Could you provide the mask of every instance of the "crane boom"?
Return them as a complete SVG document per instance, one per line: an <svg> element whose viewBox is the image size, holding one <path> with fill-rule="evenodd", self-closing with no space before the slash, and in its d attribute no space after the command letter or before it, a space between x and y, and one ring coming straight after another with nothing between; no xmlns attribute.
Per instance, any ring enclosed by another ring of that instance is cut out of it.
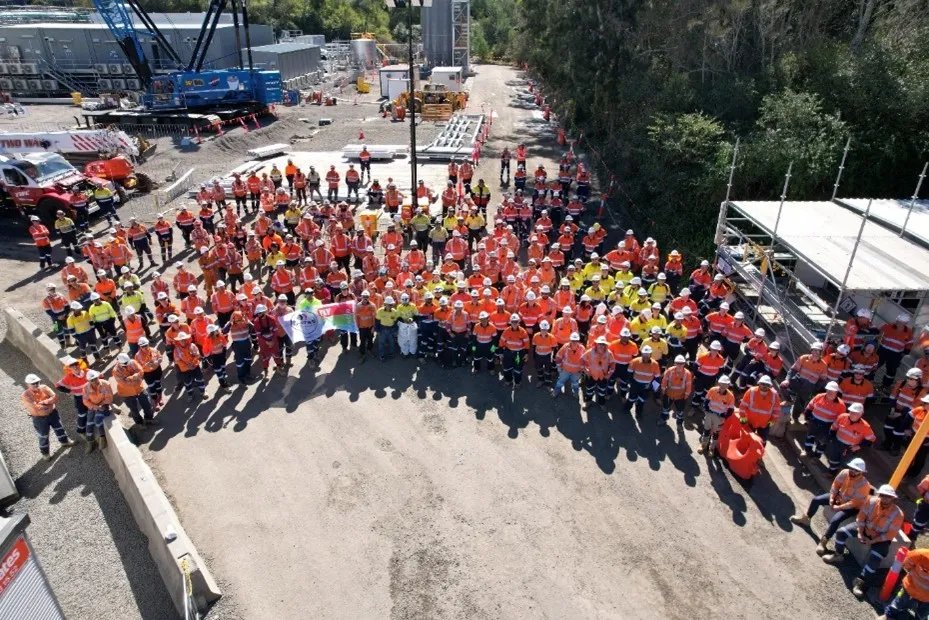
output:
<svg viewBox="0 0 929 620"><path fill-rule="evenodd" d="M140 79L147 88L151 84L153 75L152 69L143 49L132 18L121 0L93 0L94 4Z"/></svg>

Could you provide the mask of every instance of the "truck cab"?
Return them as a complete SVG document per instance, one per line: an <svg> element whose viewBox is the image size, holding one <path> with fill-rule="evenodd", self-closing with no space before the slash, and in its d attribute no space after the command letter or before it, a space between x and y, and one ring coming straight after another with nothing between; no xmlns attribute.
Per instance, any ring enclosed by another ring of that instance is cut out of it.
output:
<svg viewBox="0 0 929 620"><path fill-rule="evenodd" d="M14 156L0 155L0 201L5 210L18 210L23 216L38 215L47 224L53 223L58 208L70 213L71 195L80 191L88 197L90 214L99 209L92 199L94 189L101 186L107 187L115 192L115 187L110 181L92 176L86 176L56 153L34 153Z"/></svg>

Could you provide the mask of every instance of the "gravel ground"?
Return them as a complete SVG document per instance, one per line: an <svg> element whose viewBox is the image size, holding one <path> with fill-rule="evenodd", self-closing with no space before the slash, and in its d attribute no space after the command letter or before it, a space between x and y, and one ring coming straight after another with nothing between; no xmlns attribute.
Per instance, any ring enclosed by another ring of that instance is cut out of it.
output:
<svg viewBox="0 0 929 620"><path fill-rule="evenodd" d="M29 513L32 522L28 532L67 618L95 620L168 619L178 616L147 548L147 540L138 530L109 467L98 453L84 455L82 442L70 449L60 449L52 439L55 458L50 462L40 461L35 434L29 419L18 404L25 374L35 371L26 357L5 340L0 345L0 397L9 405L0 409L0 447L23 498L10 509L14 513ZM64 398L60 408L65 428L74 439L75 414L69 398Z"/></svg>

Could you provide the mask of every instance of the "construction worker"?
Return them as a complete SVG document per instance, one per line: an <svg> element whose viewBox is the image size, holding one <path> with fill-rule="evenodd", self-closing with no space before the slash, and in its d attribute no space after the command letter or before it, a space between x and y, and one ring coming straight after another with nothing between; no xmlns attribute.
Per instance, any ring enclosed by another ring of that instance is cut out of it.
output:
<svg viewBox="0 0 929 620"><path fill-rule="evenodd" d="M319 200L324 200L320 190L321 184L321 179L320 174L316 171L314 166L311 165L307 174L307 178L309 190L309 196L312 200L314 191Z"/></svg>
<svg viewBox="0 0 929 620"><path fill-rule="evenodd" d="M878 352L879 360L878 367L885 366L885 373L883 379L883 386L886 392L892 384L903 357L908 355L913 345L914 331L909 325L910 317L907 313L900 313L896 318L896 322L885 324L880 328L881 338Z"/></svg>
<svg viewBox="0 0 929 620"><path fill-rule="evenodd" d="M86 429L87 409L83 402L83 393L87 380L87 364L71 356L66 356L61 359L64 369L63 377L55 384L55 388L60 392L71 395L77 414L77 435L84 435Z"/></svg>
<svg viewBox="0 0 929 620"><path fill-rule="evenodd" d="M276 164L273 164L271 169L269 173L269 177L273 185L274 190L280 189L282 185L283 180L283 176L281 171Z"/></svg>
<svg viewBox="0 0 929 620"><path fill-rule="evenodd" d="M347 189L346 200L351 200L351 196L354 192L354 202L359 202L359 190L361 179L358 171L354 169L354 164L349 164L349 167L345 174L345 178Z"/></svg>
<svg viewBox="0 0 929 620"><path fill-rule="evenodd" d="M143 320L141 314L136 312L135 307L128 305L122 308L124 318L123 321L124 329L129 355L134 356L139 347L138 343L142 338L147 336Z"/></svg>
<svg viewBox="0 0 929 620"><path fill-rule="evenodd" d="M885 418L884 427L884 441L881 448L896 456L903 446L906 428L909 424L909 413L927 392L922 386L923 376L923 371L916 366L907 371L905 379L897 382L890 394L891 409Z"/></svg>
<svg viewBox="0 0 929 620"><path fill-rule="evenodd" d="M693 391L693 374L686 366L686 359L682 354L677 354L674 359L674 364L663 372L661 384L662 410L660 422L666 422L669 418L673 409L678 426L683 426L684 414Z"/></svg>
<svg viewBox="0 0 929 620"><path fill-rule="evenodd" d="M119 351L120 345L117 334L116 322L118 317L111 304L107 301L102 299L96 291L90 294L90 304L88 311L99 336L103 346L107 347L114 351Z"/></svg>
<svg viewBox="0 0 929 620"><path fill-rule="evenodd" d="M611 393L610 381L614 374L615 359L607 345L607 339L603 336L598 336L592 345L584 355L582 359L585 376L584 401L590 405L595 403L594 397L599 397L601 406L605 404Z"/></svg>
<svg viewBox="0 0 929 620"><path fill-rule="evenodd" d="M809 402L806 409L806 417L808 425L808 433L804 443L804 449L800 456L808 456L818 459L822 456L827 445L832 425L840 415L846 412L847 408L846 403L839 397L839 386L835 381L831 381L825 385L825 392L816 395ZM902 416L905 420L907 416Z"/></svg>
<svg viewBox="0 0 929 620"><path fill-rule="evenodd" d="M66 323L68 331L74 338L79 349L81 357L90 364L91 353L100 358L101 354L100 347L97 340L92 315L85 310L79 301L71 301L70 306L71 312L66 319Z"/></svg>
<svg viewBox="0 0 929 620"><path fill-rule="evenodd" d="M86 442L85 452L89 454L94 449L95 433L96 435L96 444L101 449L106 449L107 441L104 430L104 419L110 415L113 398L112 388L109 383L101 379L100 373L95 370L89 370L87 374L87 383L84 388L83 397L83 402L88 411L86 431Z"/></svg>
<svg viewBox="0 0 929 620"><path fill-rule="evenodd" d="M402 293L400 296L400 304L396 306L397 320L397 338L400 351L401 357L411 357L416 355L418 342L418 326L415 320L418 311L417 306L412 302L409 293Z"/></svg>
<svg viewBox="0 0 929 620"><path fill-rule="evenodd" d="M331 165L329 170L326 174L326 180L328 189L327 194L327 199L333 202L338 201L338 188L340 180L340 174L335 170L335 166Z"/></svg>
<svg viewBox="0 0 929 620"><path fill-rule="evenodd" d="M255 308L252 324L258 344L258 349L264 374L269 370L271 359L275 361L275 371L281 374L285 372L280 339L281 327L277 320L268 313L268 307L264 304L258 304Z"/></svg>
<svg viewBox="0 0 929 620"><path fill-rule="evenodd" d="M766 443L770 428L775 424L780 414L781 404L780 399L773 388L773 381L766 375L762 375L756 385L748 389L743 395L739 407L741 417L740 421L756 433Z"/></svg>
<svg viewBox="0 0 929 620"><path fill-rule="evenodd" d="M175 224L181 232L186 248L191 246L192 235L195 223L197 221L186 205L182 205L175 218Z"/></svg>
<svg viewBox="0 0 929 620"><path fill-rule="evenodd" d="M884 615L877 620L894 619L900 617L909 617L909 611L914 609L917 620L921 620L929 617L929 552L924 549L913 549L908 554L903 563L902 568L907 573L896 593L884 610Z"/></svg>
<svg viewBox="0 0 929 620"><path fill-rule="evenodd" d="M69 307L69 300L57 291L57 286L50 282L46 284L46 295L41 302L41 306L52 322L53 330L61 348L63 349L67 347L70 340L69 335L71 333L67 325Z"/></svg>
<svg viewBox="0 0 929 620"><path fill-rule="evenodd" d="M207 334L202 346L204 356L210 360L214 374L218 381L221 389L229 389L226 372L226 357L227 353L226 344L226 336L218 325L214 324L207 325Z"/></svg>
<svg viewBox="0 0 929 620"><path fill-rule="evenodd" d="M194 390L198 391L201 399L206 399L205 386L201 368L201 352L197 345L193 342L189 333L179 332L175 338L174 359L178 372L178 387L182 384L186 392L188 402L194 402Z"/></svg>
<svg viewBox="0 0 929 620"><path fill-rule="evenodd" d="M863 599L871 580L883 560L904 522L904 514L896 504L897 494L894 488L887 483L879 487L876 497L869 498L861 507L854 523L842 527L836 531L835 552L823 555L823 561L829 564L838 565L844 562L846 542L851 537L855 537L861 544L871 547L868 559L858 576L853 582L852 593Z"/></svg>
<svg viewBox="0 0 929 620"><path fill-rule="evenodd" d="M829 472L834 474L838 472L846 455L850 453L856 453L875 442L876 438L869 423L863 419L864 407L859 403L853 403L848 408L847 412L839 415L831 428L831 439L826 451Z"/></svg>
<svg viewBox="0 0 929 620"><path fill-rule="evenodd" d="M833 481L829 492L813 497L806 512L791 516L790 521L799 526L809 528L811 519L821 507L828 505L832 512L827 529L819 539L816 552L821 557L829 553L827 543L843 523L855 517L868 500L871 492L871 486L865 475L866 471L866 463L860 458L855 458L848 462L848 467L840 471Z"/></svg>
<svg viewBox="0 0 929 620"><path fill-rule="evenodd" d="M360 363L366 362L368 352L373 350L373 344L376 316L378 309L371 301L371 293L367 290L363 290L360 295L360 299L356 302L354 316L356 326L358 330L358 347Z"/></svg>
<svg viewBox="0 0 929 620"><path fill-rule="evenodd" d="M393 355L397 331L397 321L400 319L395 306L395 300L390 296L384 297L384 303L383 307L379 308L375 314L377 334L378 354L379 358L382 362Z"/></svg>
<svg viewBox="0 0 929 620"><path fill-rule="evenodd" d="M165 218L163 213L157 214L157 220L153 228L160 248L162 262L166 264L173 259L173 230L170 224Z"/></svg>
<svg viewBox="0 0 929 620"><path fill-rule="evenodd" d="M472 348L473 372L477 373L481 371L482 363L486 361L486 366L488 371L493 372L498 330L489 320L490 314L485 311L481 311L478 315L478 320L474 325L472 331Z"/></svg>
<svg viewBox="0 0 929 620"><path fill-rule="evenodd" d="M530 349L530 339L528 331L520 325L520 315L513 313L510 318L510 325L501 332L498 345L502 350L502 377L505 384L509 384L515 391L521 383L524 363Z"/></svg>
<svg viewBox="0 0 929 620"><path fill-rule="evenodd" d="M28 231L31 236L39 254L40 269L52 268L52 248L49 229L43 224L38 216L34 215L30 215L30 226Z"/></svg>
<svg viewBox="0 0 929 620"><path fill-rule="evenodd" d="M303 206L308 203L307 196L307 186L308 180L305 174L298 168L297 168L294 175L293 182L293 191L296 195L296 204L299 206Z"/></svg>
<svg viewBox="0 0 929 620"><path fill-rule="evenodd" d="M555 364L558 370L558 377L553 388L553 397L559 397L566 384L570 382L572 394L576 400L579 393L580 382L586 350L582 344L580 334L576 331L572 331L569 336L568 342L559 348L555 356Z"/></svg>
<svg viewBox="0 0 929 620"><path fill-rule="evenodd" d="M225 281L221 280L216 282L216 288L210 300L212 310L216 313L218 327L224 328L232 314L235 304L235 295L227 289Z"/></svg>
<svg viewBox="0 0 929 620"><path fill-rule="evenodd" d="M539 331L532 336L531 342L535 372L535 382L537 387L551 386L555 379L553 361L553 355L558 343L551 331L549 321L543 319L538 323Z"/></svg>
<svg viewBox="0 0 929 620"><path fill-rule="evenodd" d="M371 179L371 154L366 145L363 145L359 154L360 168L360 176L362 183L364 180L365 173L367 173L367 178L370 183Z"/></svg>
<svg viewBox="0 0 929 620"><path fill-rule="evenodd" d="M151 402L146 393L142 368L140 364L132 359L126 353L120 353L117 357L117 364L113 367L112 375L117 387L117 394L122 397L130 412L131 417L136 424L145 425L149 424L154 416Z"/></svg>
<svg viewBox="0 0 929 620"><path fill-rule="evenodd" d="M634 358L639 354L639 349L637 344L631 340L632 333L627 327L620 330L620 338L610 343L609 347L613 361L611 381L616 383L616 390L619 394L624 396L630 388L629 381L629 365Z"/></svg>
<svg viewBox="0 0 929 620"><path fill-rule="evenodd" d="M703 401L704 405L704 427L701 433L700 445L697 451L700 454L715 454L718 448L717 441L718 435L725 419L732 415L735 410L735 397L733 392L729 389L731 382L728 376L722 375L715 386L709 388Z"/></svg>
<svg viewBox="0 0 929 620"><path fill-rule="evenodd" d="M93 195L96 202L99 208L99 215L106 218L108 226L112 227L114 219L117 223L122 223L115 209L115 196L114 191L105 186L101 185L95 188Z"/></svg>
<svg viewBox="0 0 929 620"><path fill-rule="evenodd" d="M54 222L54 228L59 236L61 245L65 249L67 256L72 257L78 245L77 240L77 230L72 219L66 216L63 210L56 211L56 218Z"/></svg>
<svg viewBox="0 0 929 620"><path fill-rule="evenodd" d="M709 350L697 356L695 363L696 368L692 403L694 407L705 407L703 400L725 365L725 358L721 355L722 345L719 340L714 340L710 345Z"/></svg>
<svg viewBox="0 0 929 620"><path fill-rule="evenodd" d="M637 416L641 415L645 407L646 397L653 383L661 377L661 371L658 362L652 359L652 348L647 343L639 351L640 355L631 361L628 368L630 389L624 408L627 413L634 409ZM659 419L659 424L663 423L664 419Z"/></svg>
<svg viewBox="0 0 929 620"><path fill-rule="evenodd" d="M821 383L825 383L827 372L826 362L822 359L823 343L815 342L811 347L811 352L800 356L793 365L788 373L787 379L781 385L781 389L788 389L793 395L793 404L791 410L791 414L794 421L798 421L806 403L818 392Z"/></svg>
<svg viewBox="0 0 929 620"><path fill-rule="evenodd" d="M245 313L240 310L233 310L229 320L223 328L223 332L230 337L237 373L237 379L240 384L245 384L251 381L252 348L253 328Z"/></svg>
<svg viewBox="0 0 929 620"><path fill-rule="evenodd" d="M73 445L62 425L57 407L58 395L49 387L41 383L41 378L34 374L30 374L25 377L27 389L22 393L21 398L27 413L31 418L38 437L39 447L43 460L47 461L51 460L49 439L50 429L54 431L59 442L63 447Z"/></svg>
<svg viewBox="0 0 929 620"><path fill-rule="evenodd" d="M142 337L138 341L139 349L133 358L141 369L153 412L159 410L162 404L163 392L162 380L163 376L162 362L163 358L162 353L152 346L148 338Z"/></svg>

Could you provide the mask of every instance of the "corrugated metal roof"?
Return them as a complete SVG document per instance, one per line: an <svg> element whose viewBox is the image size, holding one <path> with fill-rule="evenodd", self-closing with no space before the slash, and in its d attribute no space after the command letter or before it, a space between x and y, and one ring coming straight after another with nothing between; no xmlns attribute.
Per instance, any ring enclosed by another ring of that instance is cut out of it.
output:
<svg viewBox="0 0 929 620"><path fill-rule="evenodd" d="M778 243L783 245L838 287L844 278L861 223L862 216L833 202L825 201L788 201L784 203L777 231ZM929 251L914 242L902 238L895 232L870 220L865 225L861 240L847 284L848 291L929 291ZM776 201L734 201L731 206L769 234L773 233L780 203Z"/></svg>
<svg viewBox="0 0 929 620"><path fill-rule="evenodd" d="M39 28L53 30L109 30L105 24L95 23L70 23L48 22L39 22L41 23L18 24L6 25L0 26L0 30L5 29L19 29L34 30ZM201 24L183 23L165 23L156 23L157 27L162 30L200 30ZM233 28L233 24L218 24L216 29Z"/></svg>
<svg viewBox="0 0 929 620"><path fill-rule="evenodd" d="M255 52L288 53L287 52L299 51L313 48L317 48L320 46L302 43L290 42L286 42L284 43L280 43L254 47L251 49Z"/></svg>

